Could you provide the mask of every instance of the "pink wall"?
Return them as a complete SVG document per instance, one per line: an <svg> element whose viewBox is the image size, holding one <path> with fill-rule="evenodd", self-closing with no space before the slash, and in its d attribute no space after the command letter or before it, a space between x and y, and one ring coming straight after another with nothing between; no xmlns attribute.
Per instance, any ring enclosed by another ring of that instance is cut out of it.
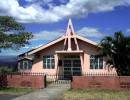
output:
<svg viewBox="0 0 130 100"><path fill-rule="evenodd" d="M49 74L57 74L55 73L60 72L57 70L60 70L61 73L62 68L57 67L59 68L56 67L57 65L57 55L55 53L56 50L62 50L63 49L63 45L64 41L60 41L62 42L59 42L43 50L36 53L34 59L33 63L32 70L20 70L21 72L25 71L24 72L28 71L26 72L41 72ZM54 55L55 56L55 69L43 69L43 62L42 58L43 60L43 55ZM39 55L41 56L38 56Z"/></svg>
<svg viewBox="0 0 130 100"><path fill-rule="evenodd" d="M112 69L108 71L108 67L106 66L105 65L106 59L105 57L103 62L104 64L104 69L102 70L90 69L90 60L89 62L90 55L94 55L100 53L101 51L101 50L98 52L97 53L98 48L97 47L93 45L80 40L78 41L79 45L79 48L82 50L84 50L84 64L82 72L86 73L89 72L96 73L100 72L104 73L102 72L107 73L116 73L115 69L112 70Z"/></svg>
<svg viewBox="0 0 130 100"><path fill-rule="evenodd" d="M54 74L58 73L62 74L63 72L63 66L61 67L57 67L57 64L59 63L57 63L59 59L62 60L65 55L68 55L66 54L56 54L55 51L59 51L64 49L63 48L64 40L61 41L55 44L40 51L35 54L34 62L33 63L32 70L20 70L26 72L26 71L29 72L41 72L50 74ZM99 49L95 46L91 44L85 42L81 40L78 40L79 48L79 49L84 51L83 55L83 59L82 72L85 73L90 72L95 73L99 72L112 73L117 71L113 70L115 69L108 71L108 68L104 66L104 68L103 70L95 70L89 69L89 64L90 66L89 60L89 56L94 54L98 54L97 49ZM55 69L43 69L43 63L42 59L43 55L54 55L55 57ZM72 43L72 50L75 50L76 46L75 48L74 40ZM104 65L105 65L105 59L104 61ZM79 53L78 55L80 55ZM41 56L38 56L39 55Z"/></svg>
<svg viewBox="0 0 130 100"><path fill-rule="evenodd" d="M80 89L95 90L130 90L130 77L128 76L120 76L122 77L114 76L73 76L72 88L75 89Z"/></svg>
<svg viewBox="0 0 130 100"><path fill-rule="evenodd" d="M2 75L1 77L0 75L0 79L1 83L0 81L0 86L5 87L10 87L25 88L45 88L45 76L32 76L18 75Z"/></svg>

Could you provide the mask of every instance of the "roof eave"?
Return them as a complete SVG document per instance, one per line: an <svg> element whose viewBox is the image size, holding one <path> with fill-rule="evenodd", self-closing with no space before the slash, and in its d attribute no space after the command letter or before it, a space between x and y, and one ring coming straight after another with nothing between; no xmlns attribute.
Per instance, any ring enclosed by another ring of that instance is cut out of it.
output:
<svg viewBox="0 0 130 100"><path fill-rule="evenodd" d="M28 55L29 55L33 54L37 52L50 46L66 38L66 36L63 36L51 42L40 47L36 49L32 50L29 52L28 51ZM91 40L90 40L78 35L76 35L77 38L88 43L98 47L100 48L102 47L98 45L98 43Z"/></svg>
<svg viewBox="0 0 130 100"><path fill-rule="evenodd" d="M99 46L99 44L97 42L90 40L78 35L76 35L77 38L88 43L98 47L101 48L101 46Z"/></svg>
<svg viewBox="0 0 130 100"><path fill-rule="evenodd" d="M40 47L30 52L28 52L28 56L29 55L33 54L37 52L50 46L58 42L63 40L64 39L66 38L63 36L51 42Z"/></svg>
<svg viewBox="0 0 130 100"><path fill-rule="evenodd" d="M33 59L28 57L25 57L17 60L20 61L26 59L32 61L33 61Z"/></svg>

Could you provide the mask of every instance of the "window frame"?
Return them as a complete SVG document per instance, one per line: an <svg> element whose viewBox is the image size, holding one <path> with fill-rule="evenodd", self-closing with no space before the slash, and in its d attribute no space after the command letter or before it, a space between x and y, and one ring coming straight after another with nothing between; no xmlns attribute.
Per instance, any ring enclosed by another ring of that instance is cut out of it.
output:
<svg viewBox="0 0 130 100"><path fill-rule="evenodd" d="M32 63L33 65L32 61L28 60L23 60L21 61L20 62L20 70L28 70L32 70ZM27 69L25 69L24 64L26 61L27 63ZM31 68L29 69L29 62L31 62ZM22 62L22 66L23 64L22 69L21 68L21 62Z"/></svg>
<svg viewBox="0 0 130 100"><path fill-rule="evenodd" d="M53 55L43 55L43 59L42 58L43 65L43 67L42 65L43 69L56 69L55 68L55 56ZM54 62L52 64L52 60L54 60ZM45 61L45 63L46 64L44 64L44 61L43 60L46 60ZM48 68L48 64L50 67ZM53 65L54 67L54 68L51 66ZM45 67L45 68L44 67L44 65L45 65ZM49 57L48 58L48 56L49 56ZM49 61L49 62L48 63L48 61Z"/></svg>
<svg viewBox="0 0 130 100"><path fill-rule="evenodd" d="M90 64L91 65L90 61L92 58L90 57L92 56L96 56L94 55L89 55L89 65L89 70L104 70L104 57L102 57L103 62L101 63L103 64L102 69L99 69L100 62L99 64L100 60L100 58L97 58L98 62L98 69L95 69L95 65L93 69L90 68L91 67ZM94 61L95 59L96 58L93 59Z"/></svg>

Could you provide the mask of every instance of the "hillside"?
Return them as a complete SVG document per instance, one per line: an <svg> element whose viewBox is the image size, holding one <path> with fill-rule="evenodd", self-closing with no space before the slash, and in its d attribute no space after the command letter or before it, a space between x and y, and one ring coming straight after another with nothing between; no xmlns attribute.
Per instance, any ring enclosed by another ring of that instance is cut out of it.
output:
<svg viewBox="0 0 130 100"><path fill-rule="evenodd" d="M0 56L0 67L5 66L11 67L12 66L17 66L18 61L18 57L16 56Z"/></svg>

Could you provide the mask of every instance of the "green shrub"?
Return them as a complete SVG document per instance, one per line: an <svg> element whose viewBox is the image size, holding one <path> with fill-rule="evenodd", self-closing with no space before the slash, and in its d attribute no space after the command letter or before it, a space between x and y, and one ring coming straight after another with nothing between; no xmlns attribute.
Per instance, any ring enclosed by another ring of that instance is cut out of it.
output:
<svg viewBox="0 0 130 100"><path fill-rule="evenodd" d="M13 67L10 67L10 68L7 66L4 66L0 67L0 74L2 74L9 73L13 71Z"/></svg>

